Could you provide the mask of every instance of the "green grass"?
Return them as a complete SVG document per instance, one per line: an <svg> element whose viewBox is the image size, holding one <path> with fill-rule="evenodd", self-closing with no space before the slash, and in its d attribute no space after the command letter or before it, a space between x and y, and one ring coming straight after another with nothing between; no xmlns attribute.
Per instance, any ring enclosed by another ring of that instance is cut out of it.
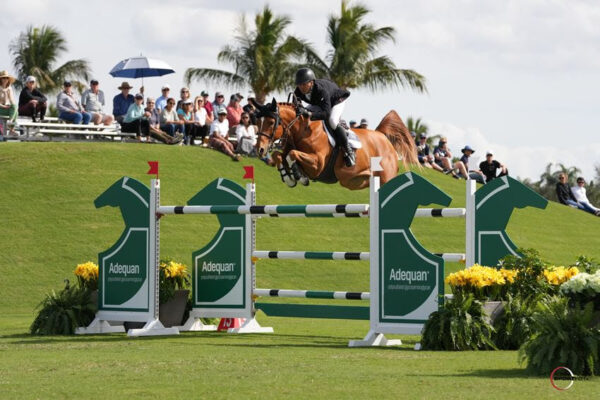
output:
<svg viewBox="0 0 600 400"><path fill-rule="evenodd" d="M516 352L416 352L409 350L419 337L404 337L405 349L347 349L347 340L361 338L369 329L365 321L328 321L259 317L262 324L275 327L274 335L231 336L213 333L190 333L171 338L130 339L120 335L84 337L31 337L25 333L34 316L34 308L49 290L62 288L64 278L72 279L75 264L97 259L97 254L113 244L123 228L117 208L94 209L93 199L124 174L149 184L146 160L160 160L161 203L183 204L207 183L220 176L242 183L242 164L255 164L259 204L358 203L368 202L368 191L350 192L336 185L313 184L291 190L281 183L275 170L254 159L235 164L218 152L195 148L125 144L4 143L0 145L0 227L0 398L104 398L119 395L133 398L230 397L272 398L341 397L430 398L443 396L447 398L551 398L560 394L551 389L547 378L528 378L517 363ZM537 248L545 259L555 264L569 264L579 253L600 259L600 219L551 202L547 210L516 209L507 230L517 245ZM368 221L364 219L271 219L258 222L258 250L305 250L368 251ZM267 260L258 263L258 286L291 289L368 290L368 262L285 261ZM161 219L161 253L190 264L191 252L203 246L218 228L214 217L197 216L175 217ZM464 219L416 219L412 229L422 244L432 252L464 252ZM451 207L464 207L464 184L430 170L419 172L454 198ZM569 398L592 398L600 392L599 380L577 382L567 394ZM458 264L447 264L446 272L462 267Z"/></svg>

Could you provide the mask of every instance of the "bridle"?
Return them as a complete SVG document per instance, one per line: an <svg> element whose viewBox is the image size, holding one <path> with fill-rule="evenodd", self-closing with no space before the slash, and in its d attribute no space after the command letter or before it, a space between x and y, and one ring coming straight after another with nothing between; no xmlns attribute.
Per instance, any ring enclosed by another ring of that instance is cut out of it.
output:
<svg viewBox="0 0 600 400"><path fill-rule="evenodd" d="M275 134L278 128L281 123L281 118L279 112L279 108L278 105L274 111L266 110L260 110L258 117L260 117L260 122L259 131L256 136L264 136L269 140L269 144L267 149L267 153L270 153L274 146L275 140ZM298 114L292 121L283 128L283 132L281 136L280 143L278 147L285 148L289 135L290 130L293 125L297 122L300 117ZM271 134L264 133L262 127L263 129L264 119L265 117L269 117L275 120Z"/></svg>

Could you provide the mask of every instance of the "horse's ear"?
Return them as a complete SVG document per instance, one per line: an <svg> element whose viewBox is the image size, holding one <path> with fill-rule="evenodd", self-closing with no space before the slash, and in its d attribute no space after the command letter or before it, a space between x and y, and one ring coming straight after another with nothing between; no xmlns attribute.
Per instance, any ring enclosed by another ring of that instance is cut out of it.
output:
<svg viewBox="0 0 600 400"><path fill-rule="evenodd" d="M277 104L278 105L276 100L274 96L271 103L271 104L273 108L277 108Z"/></svg>
<svg viewBox="0 0 600 400"><path fill-rule="evenodd" d="M252 98L249 98L248 100L252 105L258 109L260 109L264 107L264 105L259 103L256 99Z"/></svg>

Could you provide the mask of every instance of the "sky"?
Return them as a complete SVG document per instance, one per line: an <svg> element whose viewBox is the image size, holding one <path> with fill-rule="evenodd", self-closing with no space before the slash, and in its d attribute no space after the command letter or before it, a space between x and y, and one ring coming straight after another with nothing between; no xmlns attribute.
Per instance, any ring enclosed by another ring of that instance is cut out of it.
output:
<svg viewBox="0 0 600 400"><path fill-rule="evenodd" d="M446 136L453 155L460 155L460 149L467 144L476 149L471 166L482 160L485 152L490 149L497 159L507 165L510 175L537 180L549 162L579 167L589 182L594 176L594 165L600 165L600 115L597 111L600 101L600 2L579 0L562 1L548 0L491 1L485 0L421 1L382 0L361 2L372 11L365 20L377 26L393 26L396 31L396 40L381 47L377 54L390 56L399 68L413 69L427 77L428 94L420 94L407 89L394 89L376 92L353 89L343 116L346 120L367 118L373 128L390 109L395 109L405 121L408 116L419 118L429 126L431 133ZM216 56L222 47L233 42L241 15L245 14L248 22L268 3L261 1L204 1L180 0L176 2L148 0L142 1L86 1L75 7L65 0L6 1L0 27L4 42L0 44L0 68L14 72L8 46L29 25L49 24L59 29L66 39L68 48L59 63L83 57L89 61L95 77L109 98L115 95L122 79L112 78L108 73L120 60L141 54L168 62L177 73L144 81L146 95L160 96L160 86L168 82L172 88L171 95L178 95L186 68L205 67L232 70L230 65L217 63ZM307 39L323 57L327 53L326 26L329 15L339 14L340 0L277 0L269 4L275 13L288 15L293 21L287 33ZM245 94L249 88L226 88L195 81L190 88L194 96L206 88L212 95L221 88L227 95L239 91ZM141 80L129 80L137 92ZM275 93L282 101L287 93Z"/></svg>

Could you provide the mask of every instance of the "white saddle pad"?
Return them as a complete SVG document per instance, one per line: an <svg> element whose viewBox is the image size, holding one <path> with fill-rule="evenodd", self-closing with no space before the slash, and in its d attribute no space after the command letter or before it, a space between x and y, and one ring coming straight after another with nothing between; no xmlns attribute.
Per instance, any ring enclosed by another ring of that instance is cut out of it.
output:
<svg viewBox="0 0 600 400"><path fill-rule="evenodd" d="M362 148L362 144L360 140L354 131L350 130L348 130L348 141L350 145L353 149L358 149ZM330 132L324 120L322 124L322 125L327 134L329 142L332 147L335 147L336 143L334 138L332 134Z"/></svg>

